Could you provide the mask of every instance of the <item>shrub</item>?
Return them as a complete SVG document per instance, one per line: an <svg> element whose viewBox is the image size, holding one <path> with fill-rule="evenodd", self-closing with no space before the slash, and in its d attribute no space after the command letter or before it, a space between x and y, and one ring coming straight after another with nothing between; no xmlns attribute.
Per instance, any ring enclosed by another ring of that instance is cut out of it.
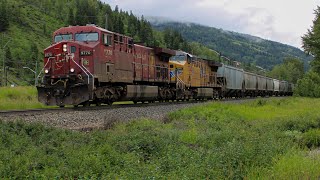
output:
<svg viewBox="0 0 320 180"><path fill-rule="evenodd" d="M318 73L311 71L309 71L309 72L305 74L303 78L298 80L297 84L294 90L294 94L299 96L308 97L314 97L319 98L320 96L320 76Z"/></svg>
<svg viewBox="0 0 320 180"><path fill-rule="evenodd" d="M318 154L312 155L308 152L296 150L292 149L282 156L276 159L272 162L272 166L267 168L257 168L251 171L248 175L247 179L319 179L320 175L320 155Z"/></svg>
<svg viewBox="0 0 320 180"><path fill-rule="evenodd" d="M301 144L308 147L309 148L319 147L320 145L320 129L310 129L310 130L304 133L303 133L301 141Z"/></svg>
<svg viewBox="0 0 320 180"><path fill-rule="evenodd" d="M284 118L278 119L278 121L273 124L276 125L279 130L286 131L294 131L305 132L311 129L316 128L320 128L320 118L314 118L311 116L305 114L304 116L300 115L300 116L288 118Z"/></svg>

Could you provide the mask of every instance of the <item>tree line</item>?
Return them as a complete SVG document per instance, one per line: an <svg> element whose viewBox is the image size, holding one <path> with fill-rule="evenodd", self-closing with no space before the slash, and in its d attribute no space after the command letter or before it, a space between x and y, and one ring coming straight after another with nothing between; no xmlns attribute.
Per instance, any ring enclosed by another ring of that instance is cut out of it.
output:
<svg viewBox="0 0 320 180"><path fill-rule="evenodd" d="M7 45L5 51L6 66L13 67L14 74L20 77L24 77L22 66L34 67L42 62L43 53L43 49L50 44L52 32L57 29L63 26L74 25L78 25L95 24L101 27L106 27L106 14L107 20L108 30L127 35L133 37L135 42L142 42L151 47L156 46L178 50L183 50L203 58L221 61L218 54L204 45L193 41L188 42L179 31L171 28L167 28L160 30L153 29L150 23L146 20L144 16L138 17L133 14L133 12L124 11L117 6L113 10L109 5L98 0L17 0L13 1L3 0L0 4L0 33L8 34L12 34L12 43ZM253 71L258 71L254 63L243 63L245 69L250 69ZM10 28L19 28L29 33L25 36L22 36L13 30L11 32ZM31 38L26 37L38 37L37 39ZM0 42L1 46L6 42ZM28 76L32 77L34 75L30 74Z"/></svg>
<svg viewBox="0 0 320 180"><path fill-rule="evenodd" d="M303 48L306 53L314 57L314 60L310 62L311 68L303 77L304 78L299 79L297 82L296 94L302 96L315 97L319 98L320 96L320 40L319 42L320 36L320 8L318 5L314 12L315 16L312 27L308 29L306 34L302 37Z"/></svg>
<svg viewBox="0 0 320 180"><path fill-rule="evenodd" d="M257 65L266 69L271 70L276 64L281 64L284 58L289 57L296 57L304 61L306 66L307 64L306 62L312 59L312 57L308 56L303 52L300 49L276 42L265 40L254 36L227 31L224 30L192 23L170 22L165 22L163 23L156 23L152 26L159 30L163 30L167 28L171 28L179 31L185 39L192 42L196 42L200 43L205 46L220 52L225 56L226 56L230 59L238 61L242 63L248 64Z"/></svg>
<svg viewBox="0 0 320 180"><path fill-rule="evenodd" d="M7 2L8 1L4 0L2 2L1 0L0 7L0 32L3 32L7 30L9 26L9 15L7 11L8 5L7 6Z"/></svg>
<svg viewBox="0 0 320 180"><path fill-rule="evenodd" d="M117 6L113 10L109 5L98 0L16 0L14 1L4 0L0 2L0 59L4 52L5 60L5 66L8 66L13 75L20 78L28 77L32 83L33 74L23 69L23 65L36 69L36 64L41 64L43 55L43 49L50 45L52 38L52 32L63 26L74 25L78 25L95 24L101 27L105 27L106 23L106 15L108 16L107 20L108 30L127 35L133 37L135 42L142 42L148 46L156 46L186 50L190 49L187 42L176 32L170 30L163 32L154 30L149 22L143 16L137 17L131 12L124 11ZM8 40L11 39L5 49L1 49Z"/></svg>

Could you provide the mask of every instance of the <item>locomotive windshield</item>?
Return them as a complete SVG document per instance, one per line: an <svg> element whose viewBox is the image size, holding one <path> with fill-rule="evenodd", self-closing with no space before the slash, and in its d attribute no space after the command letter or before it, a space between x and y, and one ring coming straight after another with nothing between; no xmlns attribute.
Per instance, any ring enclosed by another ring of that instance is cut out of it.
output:
<svg viewBox="0 0 320 180"><path fill-rule="evenodd" d="M172 61L185 61L185 56L183 55L175 55L177 56L173 56L169 59Z"/></svg>
<svg viewBox="0 0 320 180"><path fill-rule="evenodd" d="M72 38L72 34L64 34L60 35L56 35L54 39L55 44L56 43L59 42L63 40L71 40Z"/></svg>
<svg viewBox="0 0 320 180"><path fill-rule="evenodd" d="M99 37L98 33L77 33L75 36L75 40L78 41L98 41Z"/></svg>

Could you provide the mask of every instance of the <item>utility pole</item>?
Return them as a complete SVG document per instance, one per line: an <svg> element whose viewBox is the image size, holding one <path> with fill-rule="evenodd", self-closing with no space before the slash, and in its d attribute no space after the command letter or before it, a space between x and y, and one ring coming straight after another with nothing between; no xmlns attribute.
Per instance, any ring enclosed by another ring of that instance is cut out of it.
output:
<svg viewBox="0 0 320 180"><path fill-rule="evenodd" d="M5 59L5 48L11 40L10 36L9 39L6 43L2 48L3 54L2 52L3 58L3 70L2 83L3 87L5 83L6 84L5 82L4 84L5 78L5 72L6 74L5 70L6 72ZM3 35L3 40L4 38L4 33Z"/></svg>
<svg viewBox="0 0 320 180"><path fill-rule="evenodd" d="M38 70L38 62L37 61L39 60L36 60L35 69L35 86L37 86L38 82L37 74Z"/></svg>
<svg viewBox="0 0 320 180"><path fill-rule="evenodd" d="M108 30L108 14L106 12L105 19L105 29Z"/></svg>
<svg viewBox="0 0 320 180"><path fill-rule="evenodd" d="M9 67L7 65L5 68L5 86L7 86L8 78L8 73Z"/></svg>
<svg viewBox="0 0 320 180"><path fill-rule="evenodd" d="M34 74L34 84L36 87L37 83L37 72L34 70L30 68L25 66L24 68L23 66L23 69L27 69L33 72Z"/></svg>

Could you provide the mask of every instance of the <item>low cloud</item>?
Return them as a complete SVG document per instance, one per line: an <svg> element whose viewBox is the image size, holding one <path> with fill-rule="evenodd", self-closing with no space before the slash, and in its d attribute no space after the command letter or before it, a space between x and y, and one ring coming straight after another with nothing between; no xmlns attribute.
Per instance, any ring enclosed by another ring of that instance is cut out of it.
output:
<svg viewBox="0 0 320 180"><path fill-rule="evenodd" d="M270 40L278 41L283 43L292 45L297 47L301 47L301 37L307 30L305 23L299 27L299 22L295 22L300 29L295 29L291 28L292 24L288 21L292 20L289 13L291 11L284 11L279 15L279 9L272 9L274 6L278 8L275 4L277 0L270 0L266 3L265 1L261 1L262 5L256 5L256 1L248 0L221 0L217 1L207 0L197 0L199 1L189 0L182 1L174 0L144 0L140 1L126 0L103 0L114 8L116 4L122 9L126 11L132 10L134 14L148 16L160 16L179 21L192 22L218 28L258 36ZM315 4L313 3L308 6L309 10ZM309 14L307 21L312 21ZM303 17L299 19L303 22ZM291 7L282 7L281 9ZM309 11L307 8L305 12ZM293 1L285 0L291 2Z"/></svg>

